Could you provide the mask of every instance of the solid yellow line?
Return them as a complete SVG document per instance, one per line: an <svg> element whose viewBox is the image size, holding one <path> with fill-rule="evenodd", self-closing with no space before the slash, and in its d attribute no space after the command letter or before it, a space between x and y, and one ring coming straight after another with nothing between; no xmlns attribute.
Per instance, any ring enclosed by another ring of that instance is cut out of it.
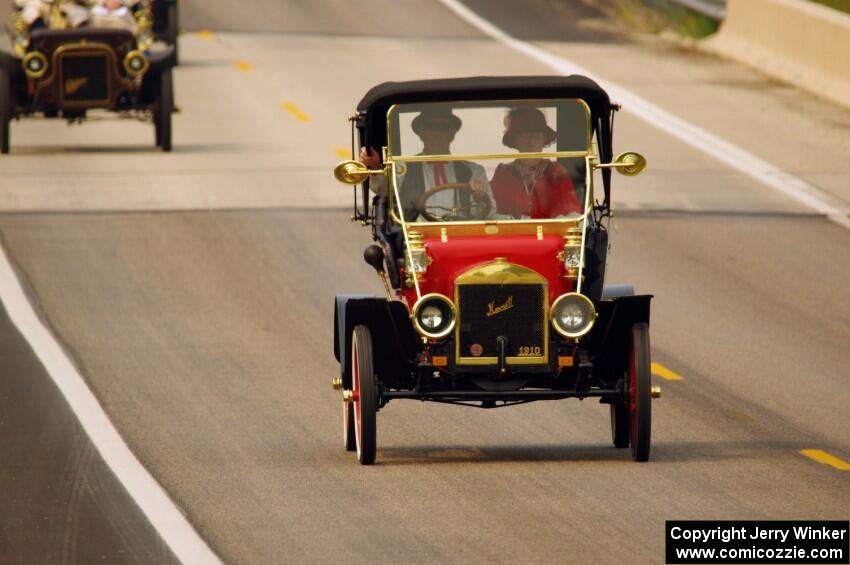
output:
<svg viewBox="0 0 850 565"><path fill-rule="evenodd" d="M298 120L305 123L311 120L310 116L305 113L295 104L291 102L287 101L281 104L281 108L290 113L294 117Z"/></svg>
<svg viewBox="0 0 850 565"><path fill-rule="evenodd" d="M208 40L213 38L215 33L209 30L201 30L197 32L197 36L202 39L206 39Z"/></svg>
<svg viewBox="0 0 850 565"><path fill-rule="evenodd" d="M352 158L350 149L342 147L336 147L335 150L335 154L341 158L346 159L350 159Z"/></svg>
<svg viewBox="0 0 850 565"><path fill-rule="evenodd" d="M682 376L678 374L658 363L653 362L651 365L651 372L656 375L666 380L673 381L679 381L686 380Z"/></svg>
<svg viewBox="0 0 850 565"><path fill-rule="evenodd" d="M249 62L245 61L236 61L234 64L236 68L243 72L249 72L253 70L252 66Z"/></svg>
<svg viewBox="0 0 850 565"><path fill-rule="evenodd" d="M846 471L850 471L850 463L844 461L830 454L818 449L805 449L800 451L801 454L817 462L831 466L839 470Z"/></svg>

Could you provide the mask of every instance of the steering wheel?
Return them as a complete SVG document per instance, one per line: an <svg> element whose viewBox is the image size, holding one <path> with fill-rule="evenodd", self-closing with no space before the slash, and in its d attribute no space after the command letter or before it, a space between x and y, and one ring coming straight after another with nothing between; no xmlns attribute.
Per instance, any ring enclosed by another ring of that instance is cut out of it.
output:
<svg viewBox="0 0 850 565"><path fill-rule="evenodd" d="M452 221L470 219L482 219L487 217L492 209L493 201L487 193L474 190L469 182L462 182L458 183L448 183L436 185L419 196L415 204L417 211L427 220L432 222L445 221ZM459 204L455 207L437 206L438 205L427 206L427 201L436 194L444 191L469 192L468 204L463 205ZM438 216L427 210L432 209L443 210L447 213ZM475 209L479 208L480 212L474 213ZM484 199L477 201L476 197L480 199L483 195Z"/></svg>

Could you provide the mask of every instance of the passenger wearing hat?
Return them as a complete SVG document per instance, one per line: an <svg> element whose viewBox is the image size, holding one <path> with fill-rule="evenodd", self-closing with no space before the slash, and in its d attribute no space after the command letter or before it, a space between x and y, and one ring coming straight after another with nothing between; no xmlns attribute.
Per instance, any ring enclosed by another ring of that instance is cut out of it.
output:
<svg viewBox="0 0 850 565"><path fill-rule="evenodd" d="M427 200L428 207L471 209L471 197L475 202L494 201L485 169L481 165L467 161L457 161L437 162L407 162L407 170L403 177L398 178L402 210L406 221L415 221L419 215L416 205L418 198L425 192L439 185L455 183L469 183L474 193L447 190L435 194ZM450 146L462 125L461 119L453 113L450 107L441 104L427 107L414 118L410 127L423 142L423 148L419 155L450 155ZM370 168L377 168L381 166L377 152L373 149L361 148L360 160ZM376 192L386 194L386 183L377 183Z"/></svg>
<svg viewBox="0 0 850 565"><path fill-rule="evenodd" d="M571 179L566 169L557 162L546 159L518 159L510 163L498 165L491 182L492 190L496 200L498 213L516 217L553 218L583 211ZM522 153L540 153L557 138L556 132L547 125L545 115L537 108L526 106L511 109L504 120L505 130L502 141L503 145L517 150Z"/></svg>

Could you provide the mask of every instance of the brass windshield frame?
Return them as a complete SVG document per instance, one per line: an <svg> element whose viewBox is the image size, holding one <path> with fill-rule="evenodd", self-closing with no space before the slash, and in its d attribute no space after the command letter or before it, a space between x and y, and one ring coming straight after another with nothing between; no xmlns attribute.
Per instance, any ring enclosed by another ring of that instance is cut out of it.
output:
<svg viewBox="0 0 850 565"><path fill-rule="evenodd" d="M386 113L387 146L383 147L383 153L391 216L394 221L401 225L405 243L405 261L409 266L414 263L410 247L407 243L410 239L410 230L414 229L423 233L438 230L445 236L450 231L461 229L480 230L482 235L488 235L488 227L514 227L519 230L530 229L535 225L538 234L554 232L564 234L568 226L582 226L582 240L581 264L576 288L580 288L583 276L584 246L587 219L592 209L593 195L593 161L599 159L594 150L590 105L580 98L564 98L559 101L574 100L585 109L586 147L583 151L563 151L532 153L498 153L443 155L393 155L392 139L393 135L392 121L397 109L402 104L393 104ZM531 158L585 158L585 200L582 214L573 218L473 220L453 222L408 222L398 214L397 206L400 201L396 179L396 166L406 167L407 162L447 161ZM526 100L504 100L505 103L551 103L554 99L530 99ZM419 275L414 269L412 273L413 284L418 300L422 297L419 281ZM456 101L457 105L467 102L472 106L475 101Z"/></svg>

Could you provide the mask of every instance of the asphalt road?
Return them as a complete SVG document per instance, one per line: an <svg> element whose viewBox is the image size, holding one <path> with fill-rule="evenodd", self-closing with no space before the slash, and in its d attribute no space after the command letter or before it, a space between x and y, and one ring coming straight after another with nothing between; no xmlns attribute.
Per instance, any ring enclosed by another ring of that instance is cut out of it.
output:
<svg viewBox="0 0 850 565"><path fill-rule="evenodd" d="M615 178L616 225L609 283L634 282L639 291L653 293L652 359L684 378L675 382L655 377L665 392L654 408L652 462L640 465L610 446L608 412L593 401L564 401L488 411L398 401L379 414L378 465L365 469L341 448L340 398L329 383L338 370L332 352L332 298L337 292L381 292L380 283L361 258L369 231L348 221L351 193L329 175L348 144L347 118L365 90L382 80L487 74L548 73L541 65L484 37L437 3L325 2L186 2L184 6L183 64L178 71L174 154L155 152L148 124L105 121L70 127L57 122L29 121L12 124L12 155L0 158L0 234L38 309L68 350L128 444L225 562L527 562L662 563L665 519L848 519L850 473L805 458L799 450L817 448L850 462L850 292L850 232L626 113L617 118L617 150L636 149L648 157L651 169L636 179ZM507 30L574 61L812 183L850 211L850 113L749 71L669 45L632 41L610 29L603 14L584 4L537 0L518 13L506 1L469 4ZM164 562L172 559L88 443L14 328L0 318L4 373L0 382L0 490L15 493L0 505L0 562Z"/></svg>

